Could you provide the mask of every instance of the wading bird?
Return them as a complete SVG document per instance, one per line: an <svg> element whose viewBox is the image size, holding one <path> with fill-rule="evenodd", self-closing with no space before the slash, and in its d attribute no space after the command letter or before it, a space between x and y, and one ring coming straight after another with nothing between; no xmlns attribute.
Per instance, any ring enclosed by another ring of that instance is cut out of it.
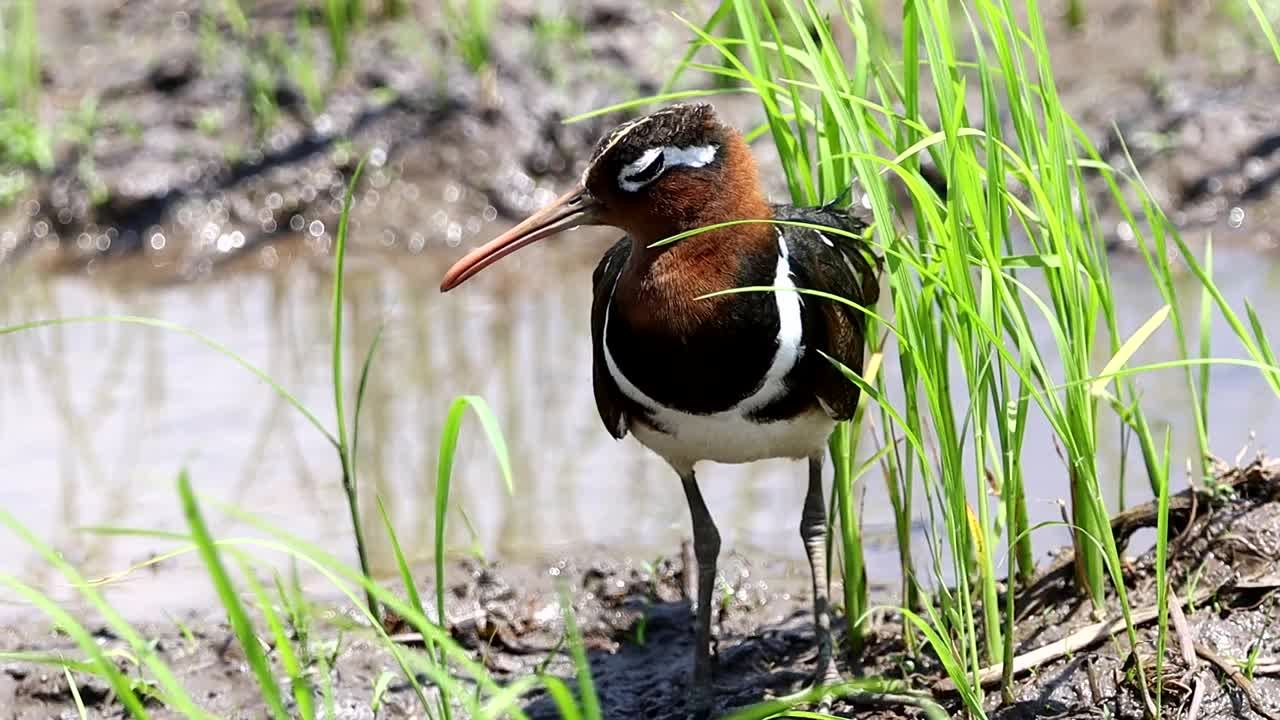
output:
<svg viewBox="0 0 1280 720"><path fill-rule="evenodd" d="M847 235L766 221L796 221L860 235L866 225L835 206L801 208L767 202L753 156L738 131L720 122L709 104L679 104L622 124L600 139L576 187L507 232L467 254L447 271L440 290L451 290L500 259L536 241L580 225L609 225L628 233L608 251L593 273L592 325L594 393L599 414L608 432L620 440L629 433L677 471L689 504L698 569L695 660L690 691L691 715L705 717L713 706L710 637L712 592L721 540L694 478L697 462L744 463L770 458L808 459L809 476L800 529L812 573L818 657L817 682L834 681L825 552L826 517L821 477L828 437L836 422L852 417L860 392L824 354L861 373L866 315L848 305L794 291L798 288L833 294L870 308L880 295L877 274L865 244ZM732 221L755 221L710 229L661 246L653 244L683 232ZM771 292L709 294L750 286L773 287Z"/></svg>

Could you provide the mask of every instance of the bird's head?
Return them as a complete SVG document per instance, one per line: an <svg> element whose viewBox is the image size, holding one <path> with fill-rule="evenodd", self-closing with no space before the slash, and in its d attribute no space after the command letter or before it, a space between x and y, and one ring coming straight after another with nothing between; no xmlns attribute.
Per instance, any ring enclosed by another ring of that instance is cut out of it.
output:
<svg viewBox="0 0 1280 720"><path fill-rule="evenodd" d="M452 289L500 259L531 243L581 225L610 225L626 231L637 243L650 243L675 234L717 222L768 217L768 206L761 194L755 162L737 130L720 122L709 104L677 104L619 125L599 140L582 175L572 189L507 232L467 254L450 268L440 285L443 292Z"/></svg>

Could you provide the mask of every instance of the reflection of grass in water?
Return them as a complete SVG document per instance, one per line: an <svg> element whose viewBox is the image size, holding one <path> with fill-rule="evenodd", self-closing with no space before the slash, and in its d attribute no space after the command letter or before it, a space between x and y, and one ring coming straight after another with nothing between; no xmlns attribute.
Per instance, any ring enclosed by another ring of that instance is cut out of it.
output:
<svg viewBox="0 0 1280 720"><path fill-rule="evenodd" d="M314 413L270 377L227 348L192 331L165 322L139 318L87 318L93 322L123 321L180 331L197 338L260 377L325 435L338 451L362 564L360 572L350 569L325 552L237 510L231 514L259 528L273 539L216 541L211 534L185 471L179 476L178 485L190 534L169 534L121 529L98 529L105 534L132 534L187 543L177 553L196 552L201 556L261 691L261 698L274 718L289 717L271 659L263 651L249 609L236 588L229 559L251 592L256 608L272 637L278 664L288 678L298 711L306 718L318 717L312 679L318 673L322 698L332 699L331 673L334 657L317 656L308 640L316 631L296 579L289 590L275 577L276 596L272 598L257 578L251 560L263 549L276 550L313 566L354 602L362 590L366 598L359 606L380 642L417 694L428 717L450 718L455 701L473 717L500 717L508 714L538 679L533 676L501 689L444 630L444 526L455 451L464 416L469 409L478 417L510 483L510 470L504 443L486 403L478 397L460 397L449 409L439 447L435 523L437 621L428 620L416 591L417 581L412 575L389 520L384 524L398 564L409 605L369 579L355 483L360 412L377 336L362 368L348 436L342 389L343 264L352 191L359 176L358 168L351 180L336 240L332 314L334 400L338 420L336 432L329 432ZM0 578L5 585L43 611L82 648L88 658L86 662L9 653L5 657L59 665L66 669L102 676L134 717L146 717L142 697L150 697L191 717L209 717L188 694L151 645L135 631L75 569L22 527L15 517L0 512L0 519L69 580L130 647L137 671L146 668L156 684L130 679L106 656L83 625L34 588L12 577ZM392 641L383 628L382 606L388 608L423 636L427 651L422 653ZM588 688L590 678L579 638L570 624L570 640L585 681L586 717L599 718L599 711ZM0 335L78 321L72 320L26 323L0 329ZM556 698L566 712L583 713L569 694ZM421 673L433 682L439 695L432 700L417 679ZM481 692L462 686L454 673L469 674Z"/></svg>

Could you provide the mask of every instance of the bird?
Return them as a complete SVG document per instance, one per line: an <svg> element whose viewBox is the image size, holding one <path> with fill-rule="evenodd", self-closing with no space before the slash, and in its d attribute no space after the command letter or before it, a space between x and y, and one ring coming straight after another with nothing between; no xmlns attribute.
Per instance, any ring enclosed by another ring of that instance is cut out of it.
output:
<svg viewBox="0 0 1280 720"><path fill-rule="evenodd" d="M879 298L879 262L864 234L868 224L834 201L812 208L773 203L766 196L754 156L739 130L722 121L710 103L680 103L619 124L599 139L573 188L508 231L461 257L442 277L441 292L451 291L484 269L525 246L581 225L610 225L626 233L605 254L592 274L591 334L594 398L605 429L619 441L629 434L668 463L680 479L690 509L697 574L694 659L689 688L690 717L708 717L714 706L710 622L720 536L699 488L694 466L705 462L739 464L774 458L808 460L808 482L799 529L812 575L817 661L815 683L836 681L825 551L826 515L821 476L829 438L837 422L853 417L860 391L831 360L862 373L866 312L817 294L842 297L869 309ZM706 229L665 244L661 241L701 228ZM762 286L773 291L725 292Z"/></svg>

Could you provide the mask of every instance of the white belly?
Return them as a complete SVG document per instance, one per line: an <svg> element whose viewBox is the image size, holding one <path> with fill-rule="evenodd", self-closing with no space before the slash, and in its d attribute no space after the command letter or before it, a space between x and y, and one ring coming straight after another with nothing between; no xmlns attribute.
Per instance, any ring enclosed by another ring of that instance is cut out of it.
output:
<svg viewBox="0 0 1280 720"><path fill-rule="evenodd" d="M779 320L779 333L774 358L756 390L729 409L718 413L699 415L663 406L630 381L619 369L608 347L609 308L606 309L604 351L608 371L622 392L650 412L653 422L663 430L657 430L642 421L631 419L628 428L638 441L661 456L682 475L691 470L696 462L744 463L771 458L806 458L822 452L835 422L818 407L792 418L766 423L753 422L748 416L779 398L786 390L785 378L802 356L802 300L791 279L785 239L778 233L779 255L775 272L774 287L783 289L774 293Z"/></svg>
<svg viewBox="0 0 1280 720"><path fill-rule="evenodd" d="M771 458L806 458L822 453L835 423L825 412L817 408L790 419L761 424L734 411L705 415L695 415L658 407L653 413L653 420L669 432L658 431L641 421L632 420L629 428L638 441L665 459L678 473L685 474L699 461L726 463L744 463Z"/></svg>

